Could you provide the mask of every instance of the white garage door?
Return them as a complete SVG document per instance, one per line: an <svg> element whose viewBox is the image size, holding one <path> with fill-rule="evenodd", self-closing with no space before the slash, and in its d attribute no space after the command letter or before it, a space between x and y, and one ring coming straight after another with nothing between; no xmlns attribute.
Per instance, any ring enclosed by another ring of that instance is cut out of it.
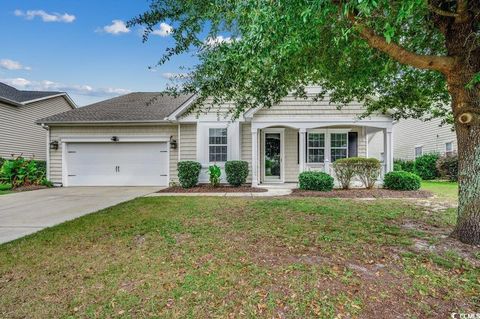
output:
<svg viewBox="0 0 480 319"><path fill-rule="evenodd" d="M169 167L168 152L168 143L164 142L147 143L138 142L134 143L67 143L66 163L67 177L67 186L168 186L168 171Z"/></svg>

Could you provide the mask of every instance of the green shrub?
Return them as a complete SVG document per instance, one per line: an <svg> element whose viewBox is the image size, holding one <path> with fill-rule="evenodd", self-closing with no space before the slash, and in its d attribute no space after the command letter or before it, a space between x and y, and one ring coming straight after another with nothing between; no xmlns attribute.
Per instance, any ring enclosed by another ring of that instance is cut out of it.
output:
<svg viewBox="0 0 480 319"><path fill-rule="evenodd" d="M4 160L4 161L0 169L0 183L7 183L11 184L14 189L21 186L37 185L41 184L42 180L45 179L45 171L39 170L37 162L33 160L29 160L20 156L12 160Z"/></svg>
<svg viewBox="0 0 480 319"><path fill-rule="evenodd" d="M216 165L212 165L210 166L209 167L209 176L210 184L214 187L215 187L219 186L220 182L221 172L221 168Z"/></svg>
<svg viewBox="0 0 480 319"><path fill-rule="evenodd" d="M306 171L308 172L303 172L299 174L299 185L300 189L306 190L327 191L331 191L334 186L334 178L331 176L323 172L311 171Z"/></svg>
<svg viewBox="0 0 480 319"><path fill-rule="evenodd" d="M421 186L421 178L417 175L413 173L402 171L393 171L385 174L384 179L384 187L389 189L396 190L418 190Z"/></svg>
<svg viewBox="0 0 480 319"><path fill-rule="evenodd" d="M437 169L436 165L439 155L434 153L426 154L416 158L414 167L415 169L415 173L423 179L426 180L430 180L434 179L440 175Z"/></svg>
<svg viewBox="0 0 480 319"><path fill-rule="evenodd" d="M437 161L436 165L437 169L439 172L440 176L444 178L448 178L451 181L458 181L458 155L457 154L453 155L440 157Z"/></svg>
<svg viewBox="0 0 480 319"><path fill-rule="evenodd" d="M236 160L231 161L227 161L225 164L225 168L226 178L229 184L236 187L240 186L245 183L249 173L248 166L248 162L244 161Z"/></svg>
<svg viewBox="0 0 480 319"><path fill-rule="evenodd" d="M356 172L356 163L355 158L346 158L344 159L340 159L336 161L332 164L335 175L337 179L340 183L343 189L348 189L352 179Z"/></svg>
<svg viewBox="0 0 480 319"><path fill-rule="evenodd" d="M0 182L0 191L6 191L12 189L12 185L8 183L4 184L1 184Z"/></svg>
<svg viewBox="0 0 480 319"><path fill-rule="evenodd" d="M195 161L179 161L178 164L178 176L180 184L183 188L190 188L196 186L198 183L199 176L201 169L201 164Z"/></svg>
<svg viewBox="0 0 480 319"><path fill-rule="evenodd" d="M374 158L358 158L356 161L356 166L355 170L356 174L362 182L364 186L368 189L374 188L376 182L380 175L381 171L381 164L379 160Z"/></svg>
<svg viewBox="0 0 480 319"><path fill-rule="evenodd" d="M354 157L350 158L340 159L333 163L333 168L336 176L340 183L344 189L348 189L351 181L354 176L358 176L358 177L366 188L370 189L374 187L375 183L379 176L381 172L381 165L380 161L374 158L365 158Z"/></svg>
<svg viewBox="0 0 480 319"><path fill-rule="evenodd" d="M397 171L404 171L413 173L415 172L414 169L415 162L411 160L394 159L394 170Z"/></svg>

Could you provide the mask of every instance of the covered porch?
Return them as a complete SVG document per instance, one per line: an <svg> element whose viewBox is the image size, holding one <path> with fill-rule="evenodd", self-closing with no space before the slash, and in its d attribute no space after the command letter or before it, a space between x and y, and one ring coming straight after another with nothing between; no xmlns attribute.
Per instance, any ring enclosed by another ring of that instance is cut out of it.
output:
<svg viewBox="0 0 480 319"><path fill-rule="evenodd" d="M274 184L297 183L299 174L304 171L322 171L334 176L331 164L337 159L351 157L374 157L382 161L382 169L381 178L385 173L393 170L393 139L392 122L387 120L383 121L374 121L366 119L353 121L334 121L296 122L284 121L280 122L252 121L251 126L252 156L252 186Z"/></svg>

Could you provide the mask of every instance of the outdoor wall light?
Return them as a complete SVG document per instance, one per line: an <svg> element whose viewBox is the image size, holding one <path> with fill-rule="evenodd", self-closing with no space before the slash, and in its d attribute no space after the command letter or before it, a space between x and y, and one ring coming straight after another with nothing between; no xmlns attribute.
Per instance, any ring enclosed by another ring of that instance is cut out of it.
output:
<svg viewBox="0 0 480 319"><path fill-rule="evenodd" d="M170 145L171 149L176 149L177 147L177 142L174 138L173 140L173 136L170 136Z"/></svg>
<svg viewBox="0 0 480 319"><path fill-rule="evenodd" d="M59 146L59 142L57 141L53 141L48 145L50 145L50 149L54 150L58 150Z"/></svg>
<svg viewBox="0 0 480 319"><path fill-rule="evenodd" d="M112 142L118 142L119 140L117 136L112 136L111 139Z"/></svg>

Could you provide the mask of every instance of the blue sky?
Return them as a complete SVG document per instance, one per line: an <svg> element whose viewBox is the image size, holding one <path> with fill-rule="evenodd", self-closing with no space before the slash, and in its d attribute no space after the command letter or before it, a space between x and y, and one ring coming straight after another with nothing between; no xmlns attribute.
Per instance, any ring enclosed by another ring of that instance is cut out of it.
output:
<svg viewBox="0 0 480 319"><path fill-rule="evenodd" d="M0 0L0 37L2 44L0 51L0 81L14 86L19 89L31 89L67 91L77 104L81 106L132 91L161 91L168 83L168 76L181 72L180 66L190 67L197 61L190 53L175 58L153 72L147 68L156 64L166 47L173 45L173 40L168 34L168 21L153 35L147 43L142 43L140 28L126 29L122 23L148 9L149 0L79 0L75 1L61 0L40 1L36 0Z"/></svg>

